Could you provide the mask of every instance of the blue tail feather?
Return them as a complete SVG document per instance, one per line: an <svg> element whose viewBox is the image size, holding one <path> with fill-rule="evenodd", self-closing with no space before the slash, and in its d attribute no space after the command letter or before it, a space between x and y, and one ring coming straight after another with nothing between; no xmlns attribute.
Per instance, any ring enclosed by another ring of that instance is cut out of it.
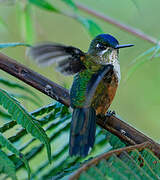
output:
<svg viewBox="0 0 160 180"><path fill-rule="evenodd" d="M95 139L96 125L96 114L95 110L91 107L87 108L77 108L73 110L71 127L70 134L69 152L71 156L76 155L82 156L84 157L88 155L89 149L93 147Z"/></svg>

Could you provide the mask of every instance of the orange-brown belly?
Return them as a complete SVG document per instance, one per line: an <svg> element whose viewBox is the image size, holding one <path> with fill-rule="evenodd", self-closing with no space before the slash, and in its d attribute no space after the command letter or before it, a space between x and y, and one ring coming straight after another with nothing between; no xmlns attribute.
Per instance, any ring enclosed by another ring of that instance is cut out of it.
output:
<svg viewBox="0 0 160 180"><path fill-rule="evenodd" d="M91 104L94 109L96 110L96 114L106 114L108 109L111 104L114 97L115 96L118 85L118 80L115 74L113 73L111 77L109 78L111 79L109 79L105 77L103 79L99 84L97 88Z"/></svg>

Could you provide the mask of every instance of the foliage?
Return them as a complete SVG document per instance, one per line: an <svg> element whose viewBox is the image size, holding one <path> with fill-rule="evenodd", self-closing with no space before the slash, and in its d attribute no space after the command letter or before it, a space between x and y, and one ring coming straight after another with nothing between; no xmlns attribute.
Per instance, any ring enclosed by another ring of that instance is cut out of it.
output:
<svg viewBox="0 0 160 180"><path fill-rule="evenodd" d="M6 92L4 90L0 89L0 104L6 109L7 109L13 120L16 120L18 124L22 125L22 127L26 129L28 133L30 133L35 137L37 138L46 145L48 156L48 157L50 161L51 154L51 150L48 137L47 136L45 132L41 127L39 123L21 106L17 100L12 97Z"/></svg>
<svg viewBox="0 0 160 180"><path fill-rule="evenodd" d="M29 0L29 3L34 4L36 6L49 11L56 12L58 13L60 11L57 9L52 5L51 4L44 0Z"/></svg>
<svg viewBox="0 0 160 180"><path fill-rule="evenodd" d="M0 132L0 143L2 147L6 147L8 149L21 159L24 163L26 167L28 172L28 176L29 176L28 178L30 179L30 168L28 163L24 155L17 149L11 144L13 143L10 143ZM10 170L8 174L12 174L13 167L13 163L9 162L8 165L8 170ZM4 160L2 157L1 162L1 164L3 164L3 160ZM5 158L4 154L3 156Z"/></svg>
<svg viewBox="0 0 160 180"><path fill-rule="evenodd" d="M29 43L33 43L34 39L35 39L34 26L32 15L32 5L47 11L60 14L74 19L78 22L81 23L90 35L91 37L95 37L96 35L101 33L103 32L101 29L93 20L80 16L78 9L74 1L70 0L60 0L72 8L73 12L74 13L69 14L63 11L63 8L62 10L58 9L52 4L49 1L45 0L26 0L26 2L24 1L18 1L17 3L19 7L18 9L17 9L20 21L21 27L22 36L23 36L25 42Z"/></svg>
<svg viewBox="0 0 160 180"><path fill-rule="evenodd" d="M6 174L14 180L18 179L16 177L16 171L14 163L12 162L4 152L0 150L0 163L1 161L0 167L0 171L1 173L5 173Z"/></svg>
<svg viewBox="0 0 160 180"><path fill-rule="evenodd" d="M121 140L114 135L108 132L103 130L103 131L98 128L97 129L95 146L91 154L87 159L75 157L71 158L68 154L68 142L61 141L69 132L71 114L69 113L68 108L64 106L59 103L53 103L30 113L36 116L40 116L39 123L42 125L49 136L51 145L55 146L59 144L59 140L62 142L58 149L53 150L51 158L53 162L51 167L49 164L49 162L43 159L41 160L41 164L37 165L35 169L32 173L32 178L47 179L45 178L59 179L65 177L67 178L72 175L72 173L85 164L89 162L90 158L94 160L94 158L97 154L106 152L115 149L120 148L118 152L120 151L122 155L112 153L109 157L107 161L101 160L96 166L89 169L85 172L83 171L80 179L86 178L92 175L92 170L96 170L97 176L95 177L102 177L102 172L105 173L103 176L107 176L112 177L117 174L110 172L119 170L119 172L116 177L124 176L128 177L133 175L135 172L139 177L141 171L143 171L145 174L144 170L139 169L145 169L153 179L157 179L154 177L158 177L159 171L157 164L159 163L159 159L149 150L146 149L139 151L138 147L133 149L138 149L138 151L134 150L130 151L128 155L125 151L121 152L121 148L126 146ZM22 144L18 147L18 151L23 151L28 148L31 147L30 151L26 152L24 156L26 157L29 162L36 159L37 155L43 153L44 146L41 144L34 144L36 138L30 138L27 142ZM23 165L22 161L13 154L8 157L13 161L10 166L8 162L8 169L7 173L10 177L13 172L13 163L15 164L16 170L20 169ZM21 133L17 133L14 138L10 137L11 143L18 141L20 139L24 139L26 135ZM11 121L5 128L3 132L7 130L8 131L12 129ZM126 172L126 168L133 172L129 175L123 173ZM104 171L106 166L107 166L108 171ZM141 166L140 162L146 163ZM138 157L142 157L139 161ZM131 161L130 158L135 159ZM3 127L0 128L2 131ZM134 165L137 163L136 167ZM0 144L2 144L1 140ZM119 157L121 160L120 162Z"/></svg>
<svg viewBox="0 0 160 180"><path fill-rule="evenodd" d="M12 81L8 81L10 80L4 78L0 78L0 84L4 85L5 87L10 88L13 90L15 90L13 89L19 90L23 92L23 94L16 94L12 93L12 97L13 96L17 98L21 98L25 100L27 100L34 104L38 106L42 105L41 104L40 102L42 101L38 95L28 88L18 83ZM26 93L29 95L24 95L24 93ZM30 95L33 97L28 96Z"/></svg>
<svg viewBox="0 0 160 180"><path fill-rule="evenodd" d="M140 145L139 147L133 146L132 148L128 147L114 151L109 151L111 152L102 155L97 158L90 161L78 171L75 174L71 179L88 180L92 177L97 180L114 179L159 179L160 175L160 170L159 166L160 160L153 154L152 150L147 147Z"/></svg>

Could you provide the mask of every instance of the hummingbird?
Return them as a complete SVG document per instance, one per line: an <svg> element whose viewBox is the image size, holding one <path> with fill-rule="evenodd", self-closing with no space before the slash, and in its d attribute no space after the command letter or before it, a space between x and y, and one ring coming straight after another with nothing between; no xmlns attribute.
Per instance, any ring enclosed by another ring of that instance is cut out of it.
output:
<svg viewBox="0 0 160 180"><path fill-rule="evenodd" d="M111 35L107 34L99 34L92 40L87 53L82 51L78 48L72 46L68 46L56 43L41 43L31 47L29 50L29 55L33 59L40 65L49 66L54 63L58 64L57 65L56 69L60 72L65 75L74 75L74 79L70 91L70 96L71 108L73 109L70 132L69 147L69 152L70 156L75 156L75 155L83 157L87 156L90 150L94 147L96 128L96 116L105 116L109 108L116 93L117 88L120 82L121 76L120 72L119 53L119 49L133 46L133 44L120 45L117 39Z"/></svg>

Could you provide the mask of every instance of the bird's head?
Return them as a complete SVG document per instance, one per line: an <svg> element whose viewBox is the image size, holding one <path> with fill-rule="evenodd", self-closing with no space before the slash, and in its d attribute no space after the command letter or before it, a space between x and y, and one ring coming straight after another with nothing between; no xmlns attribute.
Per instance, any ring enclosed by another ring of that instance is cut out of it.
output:
<svg viewBox="0 0 160 180"><path fill-rule="evenodd" d="M114 66L115 61L118 61L118 56L120 47L121 48L129 47L133 46L133 44L119 45L119 43L117 39L112 36L108 34L101 34L97 36L92 40L92 41L89 48L88 53L89 54L96 57L95 59L96 63L104 65L111 64L113 64Z"/></svg>

